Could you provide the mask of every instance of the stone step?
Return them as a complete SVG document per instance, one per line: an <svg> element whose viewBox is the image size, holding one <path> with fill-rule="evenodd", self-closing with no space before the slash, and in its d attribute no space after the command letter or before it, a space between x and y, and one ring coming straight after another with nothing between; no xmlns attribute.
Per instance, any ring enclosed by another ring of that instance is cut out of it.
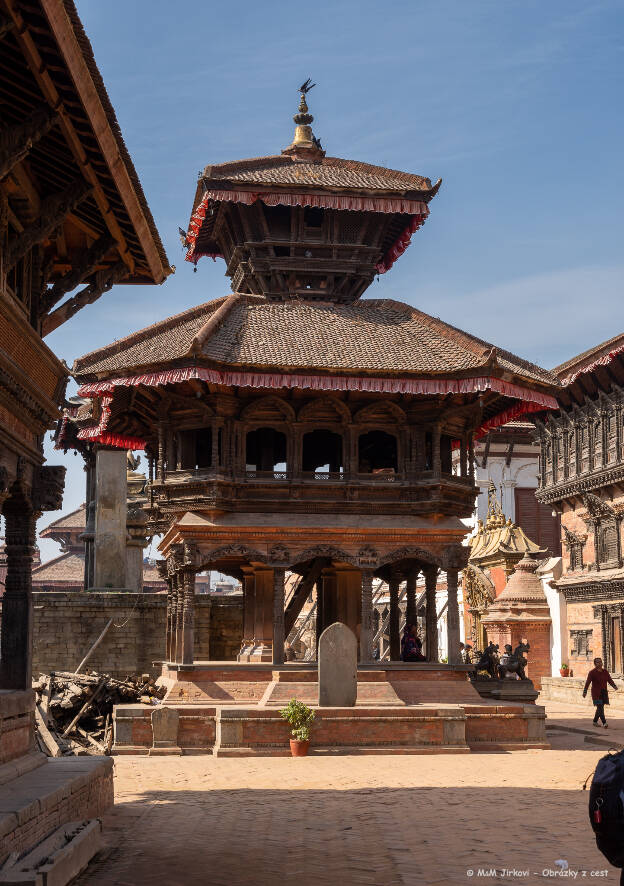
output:
<svg viewBox="0 0 624 886"><path fill-rule="evenodd" d="M69 819L88 818L96 817L113 802L112 772L114 763L110 757L85 757L50 758L42 765L4 784L0 793L0 863L13 851L21 852L30 848L50 833L51 829L59 826Z"/></svg>

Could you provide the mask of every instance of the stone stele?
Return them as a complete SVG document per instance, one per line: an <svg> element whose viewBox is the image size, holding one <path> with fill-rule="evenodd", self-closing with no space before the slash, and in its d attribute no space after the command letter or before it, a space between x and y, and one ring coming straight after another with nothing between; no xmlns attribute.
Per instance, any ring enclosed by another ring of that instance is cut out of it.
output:
<svg viewBox="0 0 624 886"><path fill-rule="evenodd" d="M344 624L337 622L324 629L319 640L318 656L319 707L350 707L355 705L357 697L357 641L353 632Z"/></svg>
<svg viewBox="0 0 624 886"><path fill-rule="evenodd" d="M181 750L178 746L178 733L179 715L176 710L163 706L158 706L151 712L151 718L153 737L153 745L148 755L180 754Z"/></svg>

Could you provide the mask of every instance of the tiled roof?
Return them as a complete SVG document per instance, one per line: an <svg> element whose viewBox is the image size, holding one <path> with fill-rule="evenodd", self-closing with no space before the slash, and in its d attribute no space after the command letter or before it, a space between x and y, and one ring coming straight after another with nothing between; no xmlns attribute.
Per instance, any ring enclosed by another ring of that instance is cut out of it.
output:
<svg viewBox="0 0 624 886"><path fill-rule="evenodd" d="M33 587L36 591L40 586L52 583L61 583L82 588L84 583L84 572L85 564L84 553L71 552L60 555L33 569L32 573ZM144 586L149 588L166 589L166 584L160 576L156 567L148 563L144 565L143 575Z"/></svg>
<svg viewBox="0 0 624 886"><path fill-rule="evenodd" d="M228 182L245 184L288 186L294 185L341 190L359 190L404 193L409 191L428 192L432 190L432 184L428 178L361 162L333 157L320 157L314 161L303 160L287 155L277 155L267 157L255 158L205 167L202 180L207 184Z"/></svg>
<svg viewBox="0 0 624 886"><path fill-rule="evenodd" d="M197 357L211 363L233 367L250 367L292 370L310 369L431 375L476 370L494 364L514 374L551 385L559 383L553 374L492 345L405 304L391 300L360 300L348 305L301 301L273 302L261 296L239 295L234 298L205 337ZM95 373L109 375L145 367L166 366L191 354L193 339L224 300L217 300L198 307L140 331L113 345L79 358L74 365L75 375L82 380Z"/></svg>
<svg viewBox="0 0 624 886"><path fill-rule="evenodd" d="M101 102L119 151L119 158L125 167L140 205L152 238L157 249L165 274L169 269L169 263L140 181L133 162L123 138L116 114L110 99L101 74L97 66L90 41L86 34L73 0L63 0L64 7L74 32L77 41Z"/></svg>
<svg viewBox="0 0 624 886"><path fill-rule="evenodd" d="M624 333L620 333L612 338L587 350L554 368L552 371L565 385L567 379L571 376L584 371L588 371L592 365L601 360L601 358L607 358L611 353L624 347Z"/></svg>
<svg viewBox="0 0 624 886"><path fill-rule="evenodd" d="M82 504L79 508L68 514L63 515L51 523L40 532L41 537L47 537L54 533L55 530L84 530L86 523L86 505Z"/></svg>
<svg viewBox="0 0 624 886"><path fill-rule="evenodd" d="M84 582L84 556L74 553L65 553L32 570L33 586L35 590L39 585L49 582L65 582L82 586Z"/></svg>

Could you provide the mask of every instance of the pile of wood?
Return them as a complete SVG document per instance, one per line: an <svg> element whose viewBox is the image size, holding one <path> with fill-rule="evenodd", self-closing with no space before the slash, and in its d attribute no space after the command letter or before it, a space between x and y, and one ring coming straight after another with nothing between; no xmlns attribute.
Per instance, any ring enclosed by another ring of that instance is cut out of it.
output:
<svg viewBox="0 0 624 886"><path fill-rule="evenodd" d="M120 680L93 672L83 673L56 672L41 676L33 685L37 698L35 714L37 739L40 749L50 757L74 754L110 754L113 741L112 711L115 705L139 702L157 704L166 692L165 687L156 687L149 675L130 677Z"/></svg>

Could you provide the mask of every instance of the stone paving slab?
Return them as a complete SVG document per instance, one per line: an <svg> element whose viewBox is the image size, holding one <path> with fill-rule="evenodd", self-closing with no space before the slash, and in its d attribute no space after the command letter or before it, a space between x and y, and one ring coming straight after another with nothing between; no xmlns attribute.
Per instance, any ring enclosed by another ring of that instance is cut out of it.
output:
<svg viewBox="0 0 624 886"><path fill-rule="evenodd" d="M80 886L208 886L424 886L457 886L462 884L505 883L521 886L554 882L542 872L555 870L555 860L566 859L572 869L609 872L592 882L618 884L619 872L611 871L596 847L587 819L587 794L580 787L605 751L588 748L580 734L553 734L553 750L442 756L338 757L217 759L210 757L123 757L116 760L116 809L104 819L104 832L108 847L79 880ZM529 872L513 877L476 877L478 869L515 869Z"/></svg>

